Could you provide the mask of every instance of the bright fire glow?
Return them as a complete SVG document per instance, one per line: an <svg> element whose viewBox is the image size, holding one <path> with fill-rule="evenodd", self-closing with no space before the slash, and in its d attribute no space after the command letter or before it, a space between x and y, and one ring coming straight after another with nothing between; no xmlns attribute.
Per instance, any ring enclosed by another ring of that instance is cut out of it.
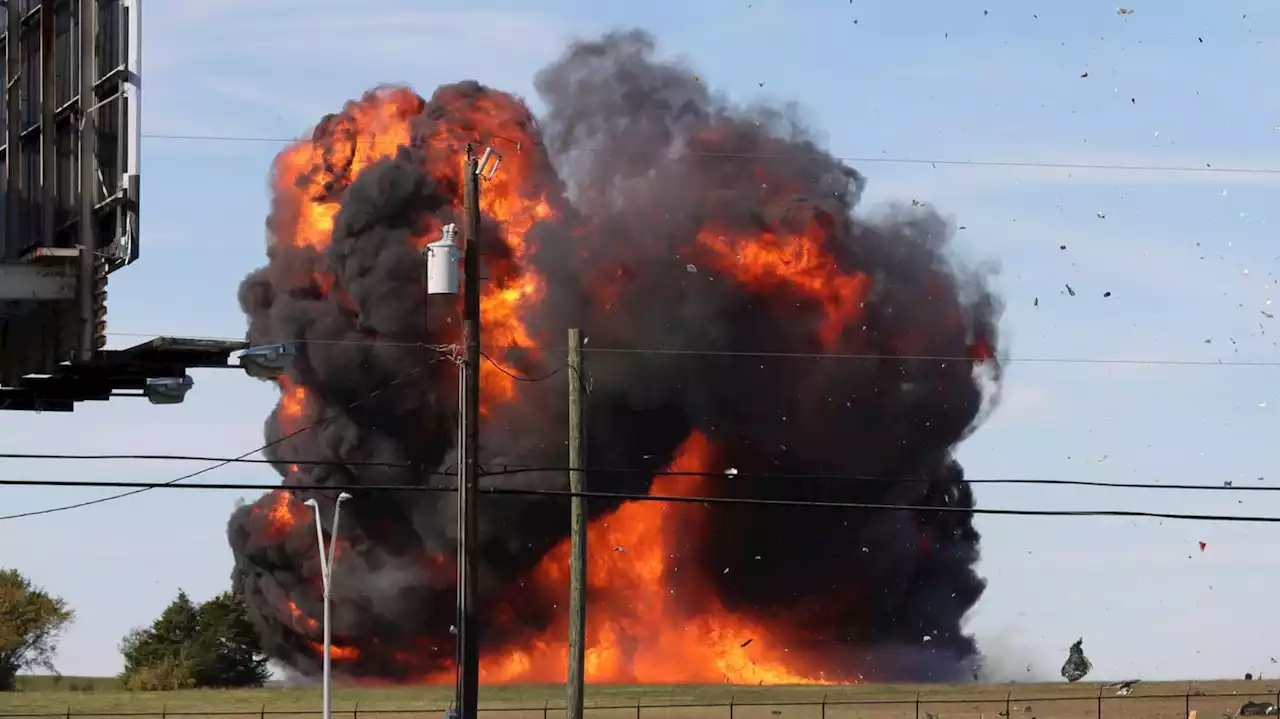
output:
<svg viewBox="0 0 1280 719"><path fill-rule="evenodd" d="M678 683L827 684L821 674L798 671L786 648L772 643L769 633L761 624L728 613L707 590L690 583L696 576L692 570L680 576L682 544L702 525L703 505L691 503L633 502L592 523L588 531L588 590L586 678L591 683ZM516 648L482 655L479 680L486 684L562 682L567 664L567 617L563 616L546 632ZM568 584L569 545L567 539L548 553L536 568L528 590L550 598L563 598ZM693 434L682 445L669 469L678 472L710 472L715 449L703 435ZM655 495L697 495L703 480L694 476L659 476L649 491ZM427 678L432 684L453 682L451 670Z"/></svg>
<svg viewBox="0 0 1280 719"><path fill-rule="evenodd" d="M727 236L718 232L702 231L697 238L699 246L710 251L721 269L732 274L745 284L761 288L784 287L820 303L827 312L817 336L828 349L837 349L842 332L858 318L865 298L871 287L869 278L861 274L846 274L823 248L822 231L817 225L811 225L804 235L786 236L765 232Z"/></svg>
<svg viewBox="0 0 1280 719"><path fill-rule="evenodd" d="M411 119L421 111L423 101L409 90L382 90L371 100L350 104L337 130L330 133L326 142L300 141L277 157L273 180L277 196L298 208L291 225L278 218L277 239L322 253L330 244L340 203L319 190L327 183L353 179L378 160L391 157L412 140ZM483 343L500 363L506 349L535 346L521 318L524 309L543 298L544 281L525 260L530 251L527 234L537 221L553 217L554 211L535 187L531 164L516 151L500 148L504 160L493 177L482 181L481 212L500 226L511 260L489 260L481 297ZM464 144L479 137L518 139L522 130L513 120L512 108L497 106L496 99L478 103L471 119L480 129L466 135L440 134L418 139L426 145L424 157L463 157ZM482 403L484 411L513 398L515 380L487 361L481 365ZM456 175L436 178L443 186L458 185L462 178L462 164L445 163L427 169ZM333 284L332 276L319 274L307 280L325 294ZM416 238L419 248L439 238L435 235ZM461 197L457 196L455 206L461 214ZM343 168L340 175L327 168Z"/></svg>
<svg viewBox="0 0 1280 719"><path fill-rule="evenodd" d="M589 526L586 678L592 683L675 683L822 684L829 680L779 643L762 623L729 612L699 580L691 559L682 573L682 557L693 554L706 509L695 503L640 502L627 504ZM499 228L506 256L485 251L481 304L484 346L499 364L509 348L537 352L523 316L546 296L545 280L530 263L534 225L556 213L538 187L534 153L517 149L536 145L516 119L524 109L496 95L473 101L465 127L437 124L436 135L415 137L411 124L424 102L410 91L392 89L348 106L338 128L327 127L325 142L299 141L277 157L274 178L276 197L296 211L276 214L276 241L322 254L330 245L341 198L325 195L323 187L349 183L364 170L414 140L440 187L455 187L454 210L461 218L461 157L465 143L486 138L502 143L503 163L493 178L482 182L481 210ZM826 313L815 334L826 347L837 348L846 329L855 326L872 282L867 276L842 272L826 248L823 230L815 223L793 235L706 228L691 239L719 271L764 292L785 292L823 307ZM523 589L558 605L559 619L545 632L501 649L486 648L480 671L485 684L563 682L568 651L565 609L569 548L567 539L541 559ZM280 380L279 421L282 435L301 429L309 415L307 389L286 377ZM715 446L696 432L681 446L670 468L681 472L714 470ZM487 361L480 367L483 412L515 398L515 380ZM298 524L296 498L280 491L265 505L272 537L283 537ZM291 601L280 609L316 654L322 653L316 622ZM703 478L661 476L652 485L651 494L698 494ZM294 281L336 301L350 302L332 276L321 272ZM337 643L330 650L335 662L359 659L359 649ZM453 683L450 669L421 678L430 683ZM414 239L419 248L438 237L439 226L433 219L429 235ZM607 307L610 287L606 281L597 300ZM975 357L989 352L978 346Z"/></svg>

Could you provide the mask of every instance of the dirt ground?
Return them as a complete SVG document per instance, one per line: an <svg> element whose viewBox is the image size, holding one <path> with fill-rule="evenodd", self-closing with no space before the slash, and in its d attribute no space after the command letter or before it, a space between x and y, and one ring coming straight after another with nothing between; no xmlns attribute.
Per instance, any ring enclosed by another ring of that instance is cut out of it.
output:
<svg viewBox="0 0 1280 719"><path fill-rule="evenodd" d="M590 686L587 691L587 719L941 719L997 719L1008 709L1011 719L1072 719L1099 716L1118 719L1186 718L1188 705L1198 719L1233 717L1247 700L1276 703L1280 696L1280 681L1141 682L1128 697L1094 684L1028 684L898 685L872 684L850 687L635 686ZM130 693L107 680L65 678L59 683L28 681L21 691L0 695L0 717L181 717L187 719L226 717L292 719L319 716L320 693L318 687ZM441 717L450 697L451 687L336 687L333 702L335 719L414 719L431 715ZM564 688L559 686L481 688L483 719L538 719L563 716Z"/></svg>

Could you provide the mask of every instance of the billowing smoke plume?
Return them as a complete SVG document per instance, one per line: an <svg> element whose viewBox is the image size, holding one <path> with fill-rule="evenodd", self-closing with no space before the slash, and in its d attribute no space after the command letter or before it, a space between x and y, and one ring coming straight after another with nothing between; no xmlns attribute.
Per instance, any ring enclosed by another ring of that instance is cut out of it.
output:
<svg viewBox="0 0 1280 719"><path fill-rule="evenodd" d="M449 485L457 428L457 368L444 345L459 341L457 298L425 295L420 249L448 222L461 222L460 160L467 141L499 149L504 163L482 187L486 365L481 457L485 466L563 467L566 462L566 376L529 382L564 366L565 328L580 327L588 338L588 462L592 489L643 494L691 433L706 439L713 471L735 468L736 476L703 481L696 490L716 496L972 507L975 500L952 451L989 409L1000 374L995 355L1000 304L980 277L957 268L949 254L950 225L926 207L905 207L875 223L854 216L865 178L817 146L800 120L781 108L729 106L683 66L657 61L651 37L633 31L573 45L535 80L546 111L537 121L519 99L471 81L439 88L428 101L403 88L381 87L319 123L312 139L281 153L275 168L267 266L250 274L239 291L252 343L300 340L299 353L266 430L269 453L289 485ZM985 588L975 571L979 539L970 514L710 504L679 529L680 576L695 579L726 613L752 619L797 657L817 658L827 679L949 679L969 676L977 650L961 621ZM455 498L450 493L367 493L343 505L334 594L335 667L350 677L431 681L447 675L453 663ZM272 494L235 512L228 530L236 561L233 577L272 656L306 675L319 671L320 578L314 525L300 499L318 498L329 530L334 492ZM563 498L485 495L481 511L483 647L487 657L518 647L562 619L564 596L534 590L530 574L569 531ZM563 471L509 472L484 481L497 486L564 489ZM589 511L599 520L619 503L592 499ZM785 478L777 475L842 475L845 479Z"/></svg>

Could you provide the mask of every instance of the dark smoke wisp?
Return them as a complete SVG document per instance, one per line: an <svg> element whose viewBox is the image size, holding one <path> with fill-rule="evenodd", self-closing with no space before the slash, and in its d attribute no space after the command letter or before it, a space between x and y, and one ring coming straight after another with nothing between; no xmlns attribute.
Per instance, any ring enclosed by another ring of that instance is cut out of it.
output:
<svg viewBox="0 0 1280 719"><path fill-rule="evenodd" d="M485 194L485 279L496 295L486 306L486 351L515 374L539 375L559 367L566 327L582 327L593 348L657 348L705 353L589 353L589 464L661 470L694 430L711 441L719 467L754 472L902 477L899 482L724 479L705 482L701 490L714 495L972 507L975 498L952 451L990 409L1000 378L997 325L1003 307L982 278L957 266L950 254L951 225L927 208L904 208L895 220L870 222L854 214L866 180L816 144L798 118L774 107L739 109L718 101L688 69L655 59L652 37L633 31L577 43L535 78L546 112L537 122L518 98L471 82L442 87L426 101L404 88L380 87L319 124L312 140L281 154L275 169L267 265L248 276L239 291L251 341L299 339L300 355L265 432L272 440L329 414L333 417L271 448L270 457L408 462L415 470L276 465L287 485L447 483L456 441L457 371L448 355L411 345L457 342L457 303L424 295L419 248L460 216L459 159L466 141L493 143L505 160ZM867 512L713 505L679 542L682 572L693 572L725 610L766 624L798 654L821 658L829 679L967 679L978 652L962 623L986 585L975 571L980 542L970 513ZM368 494L344 504L334 618L337 670L354 678L396 681L444 680L453 662L455 501L450 494ZM233 578L274 658L305 675L319 672L314 618L321 612L318 561L309 509L275 494L235 511L227 531L236 560ZM486 653L498 654L541 635L563 614L563 598L537 595L527 583L546 553L568 534L565 504L548 500L487 496L481 520ZM488 374L482 457L487 464L565 465L565 390L561 381L521 382ZM647 476L600 472L588 477L593 489L645 493ZM561 473L503 474L504 486L564 488ZM954 361L742 355L734 352L972 358ZM327 529L333 494L317 489ZM592 515L599 519L617 505L592 500Z"/></svg>

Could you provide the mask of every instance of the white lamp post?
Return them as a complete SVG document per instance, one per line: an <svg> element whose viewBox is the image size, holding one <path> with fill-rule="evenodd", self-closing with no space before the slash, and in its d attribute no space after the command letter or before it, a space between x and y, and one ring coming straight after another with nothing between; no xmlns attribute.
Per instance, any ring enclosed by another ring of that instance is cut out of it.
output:
<svg viewBox="0 0 1280 719"><path fill-rule="evenodd" d="M315 516L315 522L322 577L323 597L323 619L322 623L323 639L322 708L323 719L331 719L331 577L338 534L341 503L352 498L348 493L343 492L338 495L335 505L329 545L327 552L324 544L319 505L315 498L307 500L305 504L313 509Z"/></svg>

